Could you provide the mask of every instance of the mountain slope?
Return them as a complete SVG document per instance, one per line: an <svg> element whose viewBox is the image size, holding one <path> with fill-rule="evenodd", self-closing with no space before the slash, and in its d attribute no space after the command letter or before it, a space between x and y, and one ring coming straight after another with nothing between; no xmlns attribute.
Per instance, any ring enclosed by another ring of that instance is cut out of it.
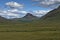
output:
<svg viewBox="0 0 60 40"><path fill-rule="evenodd" d="M0 16L0 22L4 22L9 20L5 18Z"/></svg>
<svg viewBox="0 0 60 40"><path fill-rule="evenodd" d="M47 20L49 20L47 19L52 20L60 20L60 5L59 7L49 12L44 16L40 19Z"/></svg>

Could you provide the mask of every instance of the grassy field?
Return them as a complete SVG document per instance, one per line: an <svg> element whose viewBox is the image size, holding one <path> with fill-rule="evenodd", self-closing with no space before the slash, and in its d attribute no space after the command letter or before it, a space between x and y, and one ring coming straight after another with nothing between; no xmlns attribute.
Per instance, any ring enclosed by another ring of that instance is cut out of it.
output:
<svg viewBox="0 0 60 40"><path fill-rule="evenodd" d="M58 31L39 31L35 32L0 32L0 40L60 40L60 32Z"/></svg>
<svg viewBox="0 0 60 40"><path fill-rule="evenodd" d="M37 21L31 22L21 22L17 23L19 22L15 23L8 22L6 23L7 22L3 23L4 22L1 23L0 24L0 40L60 40L60 22L59 21L55 22L57 21L52 21L52 23L50 19L50 21L44 20L46 21L39 21L35 22Z"/></svg>

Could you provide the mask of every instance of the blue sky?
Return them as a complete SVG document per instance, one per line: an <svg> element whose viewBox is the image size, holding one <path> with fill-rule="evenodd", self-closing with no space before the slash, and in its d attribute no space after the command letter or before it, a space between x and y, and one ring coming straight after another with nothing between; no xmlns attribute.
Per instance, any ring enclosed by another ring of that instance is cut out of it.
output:
<svg viewBox="0 0 60 40"><path fill-rule="evenodd" d="M26 15L26 13L30 12L31 13L36 16L40 17L44 15L51 10L53 10L53 9L58 7L60 4L60 0L0 0L0 15L3 17L8 18L20 18ZM41 16L41 14L42 14L42 15ZM6 17L6 16L7 16L8 17Z"/></svg>
<svg viewBox="0 0 60 40"><path fill-rule="evenodd" d="M6 7L5 3L13 1L24 5L23 11L24 10L28 10L26 11L35 10L46 10L50 9L49 7L48 9L43 7L33 6L32 4L36 3L31 1L33 0L0 0L0 6L1 8L0 9L4 9L2 8L7 9L7 5Z"/></svg>

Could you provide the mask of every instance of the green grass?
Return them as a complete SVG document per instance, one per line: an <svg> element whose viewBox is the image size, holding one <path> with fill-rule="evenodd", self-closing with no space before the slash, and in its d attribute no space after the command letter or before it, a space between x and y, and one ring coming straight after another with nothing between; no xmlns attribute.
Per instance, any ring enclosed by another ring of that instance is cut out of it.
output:
<svg viewBox="0 0 60 40"><path fill-rule="evenodd" d="M45 20L44 22L43 20L41 21L42 20L39 21L35 22L37 21L29 22L22 22L18 23L17 21L17 23L13 22L15 23L7 22L8 23L4 22L6 23L0 23L0 40L60 40L60 22L58 21L50 21L52 20L49 21Z"/></svg>
<svg viewBox="0 0 60 40"><path fill-rule="evenodd" d="M0 32L0 40L60 40L60 32L58 31L42 31L38 32Z"/></svg>

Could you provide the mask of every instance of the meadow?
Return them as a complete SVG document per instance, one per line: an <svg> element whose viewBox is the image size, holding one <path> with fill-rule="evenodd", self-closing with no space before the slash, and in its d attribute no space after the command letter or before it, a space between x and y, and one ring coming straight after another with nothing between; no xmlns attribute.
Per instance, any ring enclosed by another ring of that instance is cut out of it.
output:
<svg viewBox="0 0 60 40"><path fill-rule="evenodd" d="M41 21L40 19L40 21L26 22L4 22L0 23L0 40L60 40L60 22L55 20L54 22L52 19L52 23L50 19L50 21L44 20L46 21Z"/></svg>

